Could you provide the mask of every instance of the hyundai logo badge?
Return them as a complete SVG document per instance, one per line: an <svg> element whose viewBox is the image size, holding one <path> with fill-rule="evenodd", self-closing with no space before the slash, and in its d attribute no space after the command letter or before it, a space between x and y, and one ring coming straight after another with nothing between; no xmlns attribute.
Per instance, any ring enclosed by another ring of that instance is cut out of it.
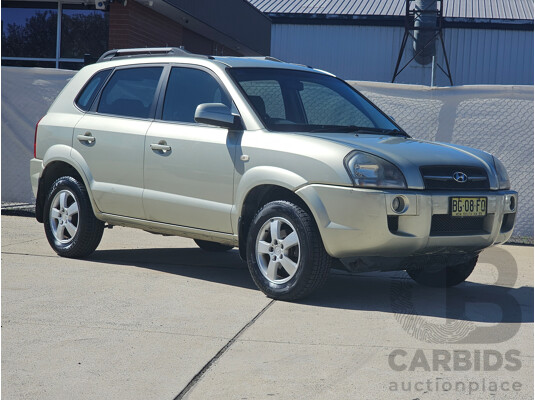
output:
<svg viewBox="0 0 535 400"><path fill-rule="evenodd" d="M463 183L464 183L468 181L468 178L466 174L462 172L456 172L453 174L453 178L456 182Z"/></svg>

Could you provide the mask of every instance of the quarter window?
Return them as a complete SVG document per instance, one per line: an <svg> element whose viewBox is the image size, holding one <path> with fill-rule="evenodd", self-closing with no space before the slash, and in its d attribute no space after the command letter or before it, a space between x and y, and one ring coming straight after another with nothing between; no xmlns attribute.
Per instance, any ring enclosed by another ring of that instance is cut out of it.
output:
<svg viewBox="0 0 535 400"><path fill-rule="evenodd" d="M230 108L232 103L217 81L208 73L199 69L176 67L171 70L166 91L163 108L162 119L168 121L174 121L194 123L195 110L199 104L208 103L221 103L226 105Z"/></svg>
<svg viewBox="0 0 535 400"><path fill-rule="evenodd" d="M145 67L141 68L121 69L115 72L108 82L102 93L97 111L100 113L112 114L122 116L142 118L149 118L159 80L163 69L162 67Z"/></svg>
<svg viewBox="0 0 535 400"><path fill-rule="evenodd" d="M82 110L87 111L90 109L93 102L100 89L103 85L112 70L103 70L94 75L91 79L86 85L78 97L76 103Z"/></svg>

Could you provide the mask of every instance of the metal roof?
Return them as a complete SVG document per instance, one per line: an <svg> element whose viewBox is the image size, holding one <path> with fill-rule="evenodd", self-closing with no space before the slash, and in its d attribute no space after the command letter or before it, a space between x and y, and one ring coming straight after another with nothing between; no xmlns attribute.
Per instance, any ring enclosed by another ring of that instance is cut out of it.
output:
<svg viewBox="0 0 535 400"><path fill-rule="evenodd" d="M304 16L309 14L334 16L341 15L348 16L352 15L367 16L405 16L405 0L400 0L247 0L265 14L286 15L293 15L298 14ZM519 20L533 20L533 10L534 6L532 0L444 0L444 18Z"/></svg>

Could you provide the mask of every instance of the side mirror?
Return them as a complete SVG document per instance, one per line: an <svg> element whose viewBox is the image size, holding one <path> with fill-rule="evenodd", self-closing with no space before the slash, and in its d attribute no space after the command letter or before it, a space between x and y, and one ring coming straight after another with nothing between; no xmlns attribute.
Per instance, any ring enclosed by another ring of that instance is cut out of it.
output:
<svg viewBox="0 0 535 400"><path fill-rule="evenodd" d="M242 129L242 125L240 117L236 115L233 115L229 107L221 103L204 103L197 106L194 117L196 122L202 123L230 129Z"/></svg>
<svg viewBox="0 0 535 400"><path fill-rule="evenodd" d="M396 122L396 120L393 116L389 114L388 117L395 122Z"/></svg>

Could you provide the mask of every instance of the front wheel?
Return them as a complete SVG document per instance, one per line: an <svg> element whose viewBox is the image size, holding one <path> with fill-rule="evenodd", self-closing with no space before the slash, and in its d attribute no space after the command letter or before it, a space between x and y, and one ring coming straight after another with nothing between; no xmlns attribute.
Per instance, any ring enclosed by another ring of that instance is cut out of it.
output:
<svg viewBox="0 0 535 400"><path fill-rule="evenodd" d="M86 188L74 178L69 176L65 176L56 180L48 192L44 207L44 223L46 236L52 248L61 256L71 258L82 258L92 253L99 244L103 234L104 223L96 218L93 212Z"/></svg>
<svg viewBox="0 0 535 400"><path fill-rule="evenodd" d="M255 284L269 297L281 300L295 300L305 297L321 286L326 280L331 264L331 258L326 252L314 221L308 213L298 206L286 201L275 201L265 205L255 216L250 227L246 250L248 267Z"/></svg>
<svg viewBox="0 0 535 400"><path fill-rule="evenodd" d="M426 270L425 265L420 268L407 269L407 273L413 280L422 285L432 287L449 287L457 285L465 281L473 271L477 263L478 256L475 256L471 259L463 263L454 265L446 265L440 269Z"/></svg>

